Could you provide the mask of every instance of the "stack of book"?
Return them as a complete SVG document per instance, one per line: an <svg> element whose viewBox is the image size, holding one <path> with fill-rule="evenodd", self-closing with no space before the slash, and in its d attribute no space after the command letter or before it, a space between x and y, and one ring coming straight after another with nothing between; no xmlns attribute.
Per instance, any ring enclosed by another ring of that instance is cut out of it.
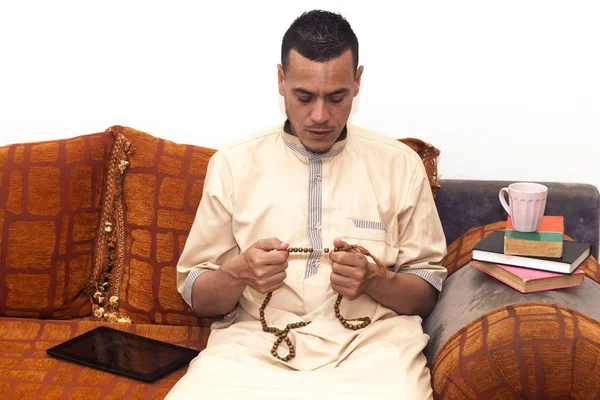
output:
<svg viewBox="0 0 600 400"><path fill-rule="evenodd" d="M478 243L473 249L473 266L519 291L525 293L583 285L584 279L584 272L578 268L587 258L590 254L590 244L564 240L564 220L562 216L544 216L537 232L520 232L515 230L509 215L505 231L495 231Z"/></svg>

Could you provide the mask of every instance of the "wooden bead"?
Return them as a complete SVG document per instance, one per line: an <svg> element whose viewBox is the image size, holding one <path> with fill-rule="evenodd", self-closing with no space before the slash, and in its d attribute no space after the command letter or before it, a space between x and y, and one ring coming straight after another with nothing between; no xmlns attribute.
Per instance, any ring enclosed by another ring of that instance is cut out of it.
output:
<svg viewBox="0 0 600 400"><path fill-rule="evenodd" d="M325 254L329 253L329 248L324 248L324 253L327 253Z"/></svg>

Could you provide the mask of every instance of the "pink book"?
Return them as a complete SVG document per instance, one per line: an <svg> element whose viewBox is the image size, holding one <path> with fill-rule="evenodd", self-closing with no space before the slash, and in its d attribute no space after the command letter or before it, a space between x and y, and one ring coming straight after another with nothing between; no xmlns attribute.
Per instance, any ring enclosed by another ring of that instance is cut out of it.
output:
<svg viewBox="0 0 600 400"><path fill-rule="evenodd" d="M569 274L563 274L533 269L503 265L479 261L472 261L473 266L491 276L520 292L527 293L558 289L579 286L583 284L585 274L580 268Z"/></svg>

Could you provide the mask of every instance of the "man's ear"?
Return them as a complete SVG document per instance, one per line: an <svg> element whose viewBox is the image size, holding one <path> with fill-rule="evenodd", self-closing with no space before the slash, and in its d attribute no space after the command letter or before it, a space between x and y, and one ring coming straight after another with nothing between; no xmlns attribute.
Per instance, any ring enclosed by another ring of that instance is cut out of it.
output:
<svg viewBox="0 0 600 400"><path fill-rule="evenodd" d="M358 94L360 89L361 79L364 68L365 67L361 66L357 69L355 76L355 83L354 96L355 98Z"/></svg>
<svg viewBox="0 0 600 400"><path fill-rule="evenodd" d="M285 75L282 64L278 64L277 66L278 74L277 72L278 80L278 87L280 95L284 96L284 89Z"/></svg>

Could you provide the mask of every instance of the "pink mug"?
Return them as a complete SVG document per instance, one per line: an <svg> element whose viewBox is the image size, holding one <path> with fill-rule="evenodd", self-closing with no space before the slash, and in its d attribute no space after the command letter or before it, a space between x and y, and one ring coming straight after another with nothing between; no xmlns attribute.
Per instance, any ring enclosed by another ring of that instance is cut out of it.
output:
<svg viewBox="0 0 600 400"><path fill-rule="evenodd" d="M513 226L517 231L526 232L533 232L537 230L544 215L547 197L548 187L537 183L519 182L510 185L501 189L499 193L499 198L502 205L506 211L511 217ZM509 197L508 205L505 199L505 191Z"/></svg>

